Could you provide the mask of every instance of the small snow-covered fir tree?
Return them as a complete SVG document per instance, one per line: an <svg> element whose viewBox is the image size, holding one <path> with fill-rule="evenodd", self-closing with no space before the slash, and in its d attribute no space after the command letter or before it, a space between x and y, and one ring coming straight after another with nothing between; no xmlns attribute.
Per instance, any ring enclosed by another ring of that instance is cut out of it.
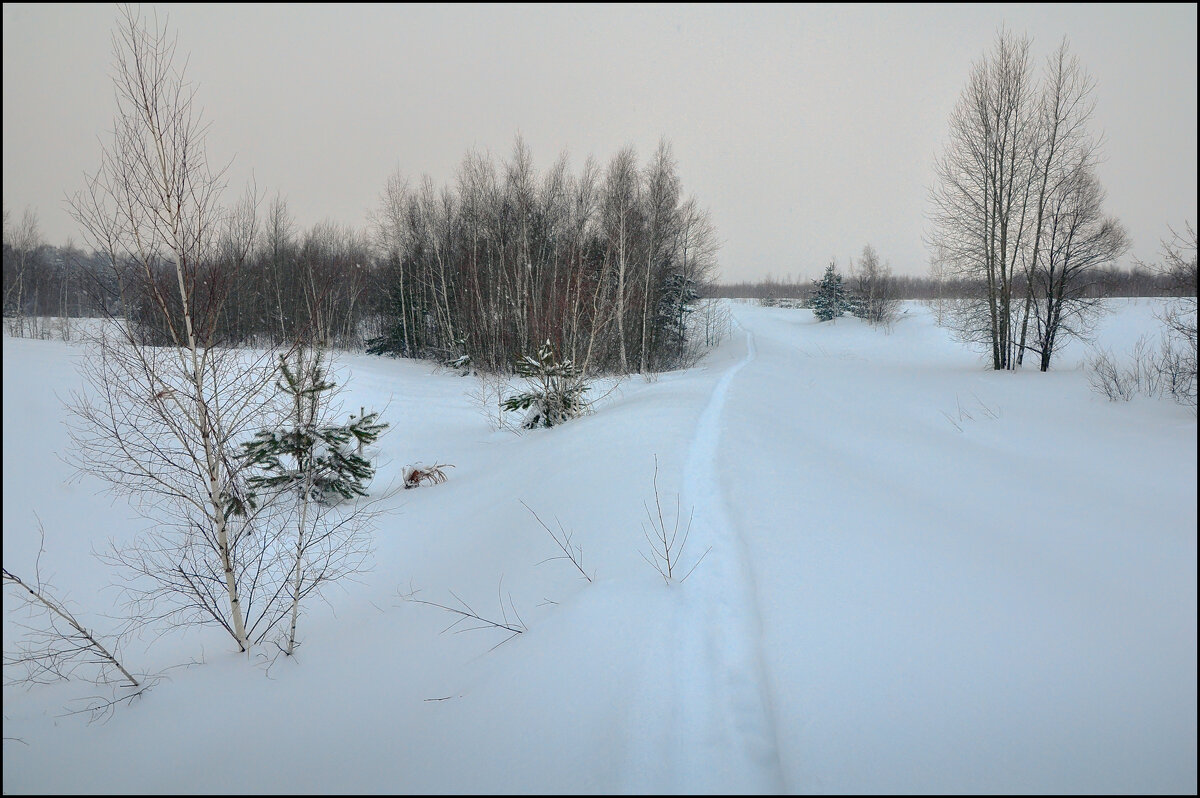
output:
<svg viewBox="0 0 1200 798"><path fill-rule="evenodd" d="M551 427L583 414L588 406L582 398L588 387L581 368L570 360L558 361L549 340L538 349L536 357L525 355L514 364L514 372L527 381L529 390L507 398L502 405L505 411L527 410L527 414L522 424L523 428Z"/></svg>
<svg viewBox="0 0 1200 798"><path fill-rule="evenodd" d="M454 340L454 349L443 361L447 367L458 372L460 376L469 376L474 370L473 362L467 347L468 334Z"/></svg>
<svg viewBox="0 0 1200 798"><path fill-rule="evenodd" d="M289 364L284 356L280 357L281 380L277 381L277 388L288 397L291 407L289 427L259 431L251 441L243 445L245 462L255 473L246 480L253 498L260 491L283 492L293 489L302 497L328 506L366 494L366 486L374 475L374 467L361 453L363 446L374 442L387 426L378 422L378 412L351 417L346 424L323 423L323 410L328 404L325 395L337 386L327 378L324 354L319 351L298 353L295 364Z"/></svg>
<svg viewBox="0 0 1200 798"><path fill-rule="evenodd" d="M831 262L827 268L822 279L815 283L815 291L811 300L811 306L817 318L821 321L830 321L844 314L852 306L842 283L842 275L837 271L835 262Z"/></svg>
<svg viewBox="0 0 1200 798"><path fill-rule="evenodd" d="M358 496L366 496L366 486L374 474L374 466L362 455L362 447L375 441L387 425L378 422L378 413L364 413L345 424L329 424L330 398L337 385L327 378L327 354L320 349L300 348L291 364L286 355L280 355L280 378L275 385L287 400L289 426L261 431L243 446L243 457L252 474L246 479L250 491L241 505L230 509L244 513L263 499L283 511L277 517L282 527L294 529L289 557L291 565L279 594L288 604L289 624L283 649L288 656L295 652L297 626L302 600L325 584L362 568L370 549L369 539L361 533L366 516L358 506L335 518L332 506Z"/></svg>

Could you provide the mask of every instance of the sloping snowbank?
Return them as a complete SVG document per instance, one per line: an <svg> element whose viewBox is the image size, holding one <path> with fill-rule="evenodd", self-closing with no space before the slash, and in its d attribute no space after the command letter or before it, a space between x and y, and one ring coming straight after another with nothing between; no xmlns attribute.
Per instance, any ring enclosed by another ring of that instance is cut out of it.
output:
<svg viewBox="0 0 1200 798"><path fill-rule="evenodd" d="M5 792L511 792L1196 791L1196 419L1166 400L1108 403L1090 392L1074 346L1051 373L990 373L914 304L889 336L849 318L818 325L809 312L736 304L734 337L692 370L626 381L590 416L556 429L519 435L493 430L472 400L473 379L431 372L427 364L341 355L347 410L385 409L375 496L389 494L390 513L377 526L374 571L306 609L297 659L234 655L224 634L203 630L132 642L127 659L153 673L197 659L103 725L58 714L95 689L77 684L4 692ZM70 482L60 402L75 386L75 345L4 339L4 563L11 571L30 573L37 554L36 511L47 532L42 568L102 632L117 603L108 574L88 554L143 528L124 503L110 501L92 476ZM685 583L666 585L640 555L655 458L667 519L696 510L685 565L712 549ZM489 618L514 607L530 630L506 643L496 630L441 634L452 616L399 598L413 589L430 602L453 603L452 592ZM1145 331L1155 336L1154 304L1123 301L1101 330L1102 342L1120 352ZM520 501L573 532L596 582L589 584L566 562ZM444 485L397 491L405 464L454 463ZM6 612L5 648L16 631Z"/></svg>

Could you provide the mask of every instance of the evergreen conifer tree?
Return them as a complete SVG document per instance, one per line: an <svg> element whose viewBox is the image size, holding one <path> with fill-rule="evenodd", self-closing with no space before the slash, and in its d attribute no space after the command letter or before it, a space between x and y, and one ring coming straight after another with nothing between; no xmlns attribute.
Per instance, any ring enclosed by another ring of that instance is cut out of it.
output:
<svg viewBox="0 0 1200 798"><path fill-rule="evenodd" d="M514 372L529 382L529 390L504 399L503 407L505 411L527 410L528 414L522 424L523 428L551 427L583 414L587 407L582 395L589 389L581 369L570 360L557 361L551 344L548 339L538 350L536 357L525 355L514 364Z"/></svg>
<svg viewBox="0 0 1200 798"><path fill-rule="evenodd" d="M259 472L246 480L250 489L249 500L253 504L256 491L296 491L302 496L326 506L366 494L366 485L374 475L374 467L361 453L363 445L373 443L388 425L378 423L378 412L351 417L347 424L322 424L323 395L337 386L327 378L323 355L317 351L308 356L301 352L295 365L290 365L284 355L280 357L281 380L277 381L277 388L289 398L291 406L291 428L259 431L251 441L243 445L243 456L247 465Z"/></svg>
<svg viewBox="0 0 1200 798"><path fill-rule="evenodd" d="M330 412L328 395L337 385L328 379L325 353L319 349L300 348L292 365L285 354L280 356L281 379L276 382L277 389L288 398L290 427L259 431L252 440L243 445L243 459L253 474L246 480L250 492L230 510L243 513L257 504L257 491L270 492L272 499L282 499L288 492L295 495L294 506L288 508L295 530L290 572L286 579L290 610L284 652L290 656L295 652L297 627L302 600L325 582L360 568L370 545L359 537L358 510L331 522L328 509L342 501L366 495L366 486L374 474L374 468L362 454L362 446L374 442L387 425L378 423L378 413L363 414L342 425L325 423Z"/></svg>
<svg viewBox="0 0 1200 798"><path fill-rule="evenodd" d="M665 355L670 358L677 358L687 349L688 341L687 316L695 310L694 305L700 297L696 282L683 274L673 273L664 280L655 320L657 328L663 332Z"/></svg>
<svg viewBox="0 0 1200 798"><path fill-rule="evenodd" d="M870 305L869 298L852 291L847 295L846 302L846 310L854 316L865 320L869 319Z"/></svg>
<svg viewBox="0 0 1200 798"><path fill-rule="evenodd" d="M842 282L842 276L836 269L836 264L831 262L827 268L822 279L815 283L815 292L810 303L814 313L820 321L830 321L844 314L851 306Z"/></svg>

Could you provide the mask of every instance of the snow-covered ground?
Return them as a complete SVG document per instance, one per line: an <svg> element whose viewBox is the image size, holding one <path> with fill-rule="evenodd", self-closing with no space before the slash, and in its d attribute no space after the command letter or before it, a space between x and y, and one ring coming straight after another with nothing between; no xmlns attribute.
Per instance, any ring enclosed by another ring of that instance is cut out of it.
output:
<svg viewBox="0 0 1200 798"><path fill-rule="evenodd" d="M84 684L4 689L4 792L840 792L1195 792L1197 788L1197 423L1194 413L1162 399L1113 404L1089 391L1078 344L1065 350L1053 372L992 373L914 303L889 335L849 318L819 325L809 312L735 303L733 337L691 370L626 381L589 416L559 428L519 434L493 429L471 397L476 382L414 362L341 355L346 407L382 409L392 428L383 440L374 490L392 510L376 527L374 570L306 609L298 657L236 656L224 631L198 630L130 643L129 665L168 676L139 701L97 724L61 713L96 690ZM145 525L89 476L71 482L61 402L76 385L77 345L4 338L4 565L31 574L38 549L35 512L47 531L41 567L99 633L113 627L117 597L91 551L132 536ZM668 525L679 508L693 523L680 565L691 577L669 585L642 559L655 460ZM442 634L450 614L400 598L412 590L425 600L452 604L451 591L486 616L518 612L528 631L508 641L496 629ZM1117 301L1100 339L1120 355L1142 332L1157 336L1154 301ZM572 530L593 584L565 561L521 501L551 525ZM395 491L405 464L453 463L443 485ZM16 631L6 612L5 649Z"/></svg>

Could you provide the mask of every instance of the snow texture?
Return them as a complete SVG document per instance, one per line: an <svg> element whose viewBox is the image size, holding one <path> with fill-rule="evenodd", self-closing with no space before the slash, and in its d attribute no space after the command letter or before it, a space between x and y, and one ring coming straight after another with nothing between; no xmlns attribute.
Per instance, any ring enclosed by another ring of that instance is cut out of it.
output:
<svg viewBox="0 0 1200 798"><path fill-rule="evenodd" d="M474 381L410 361L340 353L333 379L346 386L345 407L378 409L392 428L378 441L371 495L393 510L378 523L374 570L305 608L297 657L237 656L225 632L206 629L133 639L124 653L130 666L169 677L101 725L60 713L96 690L86 684L4 689L4 792L436 793L785 792L1197 792L1197 431L1195 414L1163 399L1111 404L1088 389L1080 345L1067 346L1052 372L997 373L939 329L923 306L909 302L890 335L852 318L820 325L811 312L734 303L734 336L691 370L626 381L590 414L549 430L495 431L471 398ZM78 388L76 345L4 338L4 564L18 574L31 574L38 551L35 512L47 530L41 570L99 634L112 628L117 599L90 551L133 537L145 526L124 501L112 502L92 476L71 480L61 398ZM666 583L640 556L655 459L666 522L694 514L682 569L707 554L687 579ZM517 610L529 630L505 643L496 630L441 634L452 616L400 598L412 590L425 600L452 604L451 590L487 617ZM1155 302L1115 300L1100 341L1120 354L1142 333L1156 335ZM573 532L593 584L567 564L521 502ZM404 465L415 461L454 464L446 483L401 491ZM18 631L5 612L5 650Z"/></svg>

